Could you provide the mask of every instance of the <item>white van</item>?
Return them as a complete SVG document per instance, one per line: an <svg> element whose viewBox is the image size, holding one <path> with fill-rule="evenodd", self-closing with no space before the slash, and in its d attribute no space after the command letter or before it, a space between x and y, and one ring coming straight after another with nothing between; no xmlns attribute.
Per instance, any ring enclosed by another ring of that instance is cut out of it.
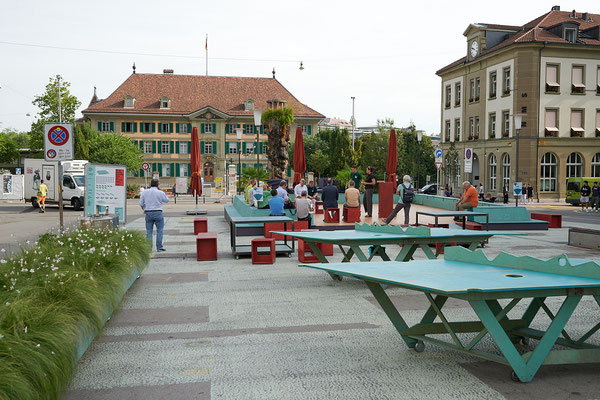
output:
<svg viewBox="0 0 600 400"><path fill-rule="evenodd" d="M59 178L59 170L58 161L46 161L43 159L25 159L24 162L24 192L25 202L30 201L33 207L38 208L37 197L38 187L42 178L48 188L46 200L46 204L58 204L58 187L59 179L62 179L63 197L63 205L72 205L76 211L81 210L84 203L85 184L84 171L85 165L89 161L83 160L66 161L62 162L63 168L63 175Z"/></svg>

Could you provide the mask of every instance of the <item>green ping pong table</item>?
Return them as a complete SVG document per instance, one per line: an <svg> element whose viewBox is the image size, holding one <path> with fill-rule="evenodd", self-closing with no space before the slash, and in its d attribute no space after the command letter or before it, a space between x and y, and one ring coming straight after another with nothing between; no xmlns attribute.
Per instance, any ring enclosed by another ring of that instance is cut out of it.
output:
<svg viewBox="0 0 600 400"><path fill-rule="evenodd" d="M350 262L355 255L362 262L371 261L377 255L384 261L392 261L388 253L391 249L389 245L397 245L401 246L394 260L399 262L410 261L419 247L428 259L436 259L446 246L455 243L466 244L472 250L476 249L480 243L487 241L493 235L505 235L511 233L482 231L468 231L456 229L438 228L431 228L423 226L402 228L398 226L361 225L356 223L355 230L307 232L274 232L296 238L305 241L320 262L325 263L329 262L317 244L324 243L338 245L344 256L342 262ZM368 258L359 246L372 246L372 251ZM435 252L429 246L437 243L441 244ZM335 279L342 280L341 275L329 274Z"/></svg>
<svg viewBox="0 0 600 400"><path fill-rule="evenodd" d="M315 264L299 265L363 280L409 348L421 353L428 342L512 367L512 380L526 382L531 381L541 365L588 363L600 363L600 346L587 342L600 328L598 313L589 330L578 338L569 335L565 327L583 296L591 295L600 307L600 261L570 259L565 255L548 260L542 260L530 257L519 257L503 253L491 260L480 250L472 251L459 247L447 248L444 260L421 260L401 264L390 262ZM424 293L430 305L419 323L409 327L383 289L382 285L401 287ZM467 301L480 321L451 322L441 310L449 297ZM488 333L501 352L501 356L475 347ZM551 321L545 331L531 328L532 320L543 311ZM508 313L524 299L531 299L522 315L509 317ZM551 297L565 297L557 312L553 312L544 301ZM432 337L439 334L450 335L452 342ZM471 333L466 339L463 333ZM558 350L556 344L564 348Z"/></svg>

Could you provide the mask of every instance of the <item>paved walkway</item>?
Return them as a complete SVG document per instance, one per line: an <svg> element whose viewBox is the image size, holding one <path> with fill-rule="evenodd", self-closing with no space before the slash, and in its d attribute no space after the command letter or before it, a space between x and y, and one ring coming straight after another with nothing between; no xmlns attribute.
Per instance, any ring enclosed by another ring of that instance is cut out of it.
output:
<svg viewBox="0 0 600 400"><path fill-rule="evenodd" d="M149 266L127 294L119 310L109 322L103 335L95 340L81 360L71 388L64 399L364 399L512 399L597 398L600 387L597 365L543 367L531 384L516 384L511 381L509 368L429 345L423 354L408 350L361 280L333 281L326 273L297 267L297 257L279 257L274 265L252 265L249 258L234 260L229 246L228 227L223 219L221 206L211 204L208 208L209 230L218 233L218 262L195 262L193 218L184 214L181 209L166 213L165 253L154 254ZM548 257L565 253L572 257L600 259L600 252L573 248L566 246L567 228L532 232L527 236L493 237L484 251L492 256L503 250L519 254ZM407 313L408 323L415 322L427 305L425 297L393 287L387 291L393 301ZM598 322L598 306L588 299L580 303L568 332L580 332ZM448 308L448 318L453 319L472 315L465 303L455 301ZM143 229L143 218L137 218L127 225L131 229ZM485 348L494 349L489 339L480 344ZM518 307L511 313L521 313L524 308ZM559 304L553 300L550 305L554 310ZM593 339L600 344L600 334Z"/></svg>

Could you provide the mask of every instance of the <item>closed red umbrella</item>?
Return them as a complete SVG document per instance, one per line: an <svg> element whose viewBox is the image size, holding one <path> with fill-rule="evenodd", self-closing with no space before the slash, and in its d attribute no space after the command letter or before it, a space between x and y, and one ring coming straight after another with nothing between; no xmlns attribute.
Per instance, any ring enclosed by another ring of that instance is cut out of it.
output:
<svg viewBox="0 0 600 400"><path fill-rule="evenodd" d="M197 196L202 194L201 175L201 169L200 146L198 134L198 129L194 127L191 134L191 148L190 152L191 170L191 190L196 197L197 202Z"/></svg>
<svg viewBox="0 0 600 400"><path fill-rule="evenodd" d="M387 158L386 170L387 176L386 181L394 183L396 182L397 158L397 152L396 135L395 130L392 129L390 133L389 140Z"/></svg>
<svg viewBox="0 0 600 400"><path fill-rule="evenodd" d="M293 182L294 186L300 182L304 175L306 171L306 165L305 150L303 140L302 128L298 127L296 133L294 148L293 159L294 177Z"/></svg>

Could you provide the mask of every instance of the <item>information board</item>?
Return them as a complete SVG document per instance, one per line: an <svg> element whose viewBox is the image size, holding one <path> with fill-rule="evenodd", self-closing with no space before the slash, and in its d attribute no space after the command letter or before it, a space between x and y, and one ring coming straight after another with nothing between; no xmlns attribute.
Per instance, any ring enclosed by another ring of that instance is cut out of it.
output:
<svg viewBox="0 0 600 400"><path fill-rule="evenodd" d="M181 194L186 194L188 191L188 178L186 177L177 177L176 180L176 193Z"/></svg>
<svg viewBox="0 0 600 400"><path fill-rule="evenodd" d="M93 164L87 163L85 169L85 216L89 216L106 213L119 215L119 222L126 223L126 179L127 171L125 166L117 165Z"/></svg>

